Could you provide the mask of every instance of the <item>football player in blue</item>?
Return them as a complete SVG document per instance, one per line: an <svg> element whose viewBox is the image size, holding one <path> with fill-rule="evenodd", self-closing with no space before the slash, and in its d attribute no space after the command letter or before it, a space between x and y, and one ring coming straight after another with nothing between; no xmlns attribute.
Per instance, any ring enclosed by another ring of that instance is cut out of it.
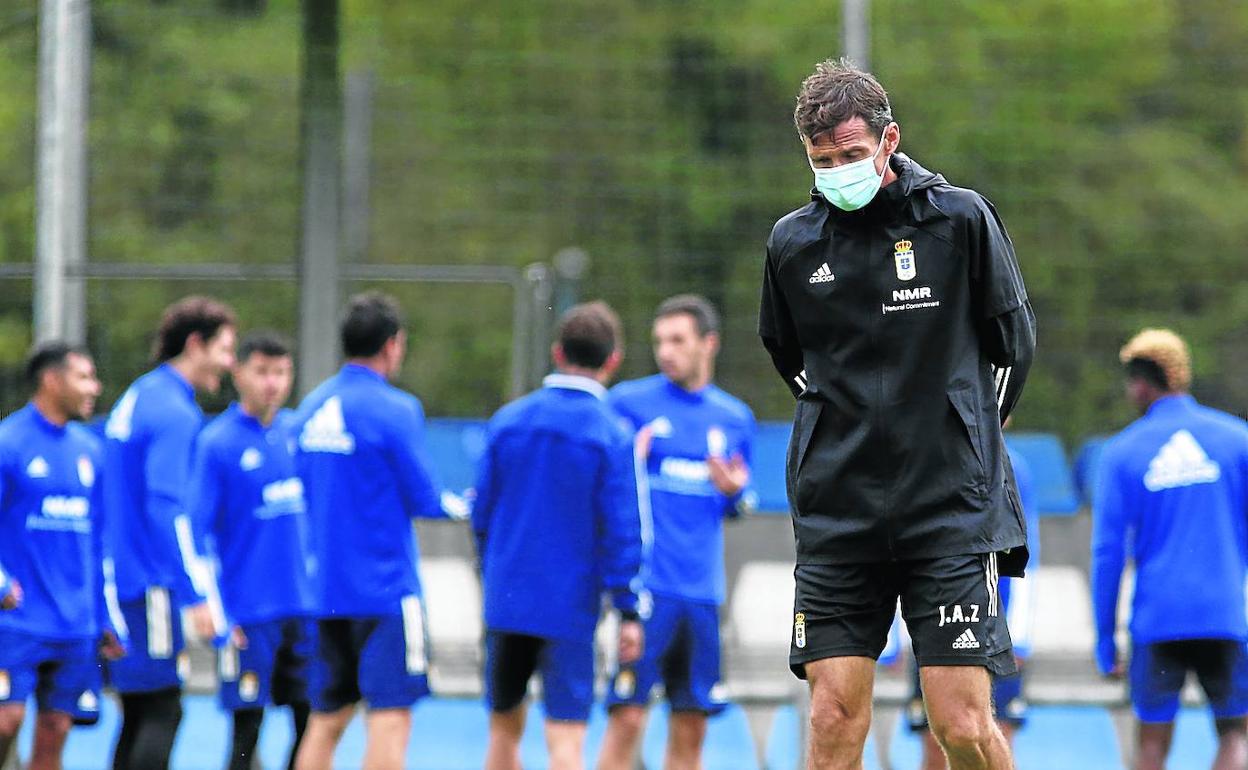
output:
<svg viewBox="0 0 1248 770"><path fill-rule="evenodd" d="M619 655L625 663L637 659L642 645L638 585L642 546L634 477L632 440L606 402L606 385L622 359L619 317L603 302L592 302L571 308L561 319L552 353L557 372L544 379L542 388L498 410L489 424L472 514L484 584L486 640L486 699L490 712L490 735L485 770L520 770L519 746L525 723L527 683L535 673L541 673L546 717L545 730L551 770L577 770L584 766L583 747L594 691L594 634L606 593L620 614Z"/></svg>
<svg viewBox="0 0 1248 770"><path fill-rule="evenodd" d="M1097 632L1096 662L1103 675L1128 679L1132 703L1138 722L1137 769L1160 770L1165 767L1182 688L1189 672L1194 673L1209 701L1219 739L1214 770L1248 767L1248 618L1245 613L1245 581L1248 576L1248 424L1238 417L1200 405L1187 391L1192 377L1187 344L1170 330L1146 329L1129 341L1119 354L1126 371L1128 398L1143 415L1108 442L1101 456L1093 513L1091 584ZM1134 562L1136 576L1130 621L1131 651L1129 662L1119 653L1115 639L1120 581L1128 554Z"/></svg>
<svg viewBox="0 0 1248 770"><path fill-rule="evenodd" d="M651 331L659 374L619 384L610 391L609 402L636 433L636 450L643 520L653 532L642 580L654 603L645 627L645 653L635 664L623 664L614 677L609 698L610 718L599 761L600 770L624 770L633 766L653 688L661 682L672 710L665 761L667 770L699 769L707 718L725 708L720 677L719 606L726 600L723 519L736 517L753 507L749 465L755 420L749 407L713 384L715 358L719 349L719 317L713 305L699 295L676 295L659 304Z"/></svg>
<svg viewBox="0 0 1248 770"><path fill-rule="evenodd" d="M98 717L101 676L96 652L115 659L123 653L117 630L123 626L112 595L113 615L108 610L97 476L101 452L98 440L75 421L89 419L101 390L92 359L86 350L55 341L36 346L28 358L26 376L34 392L30 403L0 422L0 600L0 748L0 762L6 757L24 719L27 699L34 694L38 708L33 753L29 767L36 770L60 769L63 746L72 723L93 723Z"/></svg>
<svg viewBox="0 0 1248 770"><path fill-rule="evenodd" d="M114 770L166 768L182 715L180 661L185 661L180 609L187 610L197 636L208 641L218 633L206 599L213 586L196 549L187 496L195 441L203 425L203 414L195 399L195 391L216 392L226 371L234 364L236 318L232 310L217 300L192 296L174 303L164 310L153 348L157 367L135 381L115 404L105 425L105 470L102 481L108 544L115 560L118 596L129 635L128 654L108 667L109 676L122 701L122 725L114 752Z"/></svg>
<svg viewBox="0 0 1248 770"><path fill-rule="evenodd" d="M294 457L294 439L287 428L292 412L280 410L289 397L293 381L293 364L289 345L273 332L254 332L243 338L231 377L240 398L200 433L192 482L192 508L197 529L207 534L219 565L220 594L231 635L219 655L220 701L234 718L229 770L251 770L265 705L291 706L295 738L287 767L291 768L310 713L305 672L313 641L311 588L307 573L305 500Z"/></svg>
<svg viewBox="0 0 1248 770"><path fill-rule="evenodd" d="M297 463L307 499L314 612L317 622L317 646L308 677L312 713L295 765L301 770L330 770L334 751L360 700L367 704L367 745L363 766L372 770L397 770L403 766L414 704L428 694L426 639L413 517L466 516L461 500L454 506L433 479L424 446L424 411L419 399L389 383L399 374L406 352L405 320L396 300L373 291L352 297L340 329L345 366L306 397L294 416L292 430L297 439Z"/></svg>

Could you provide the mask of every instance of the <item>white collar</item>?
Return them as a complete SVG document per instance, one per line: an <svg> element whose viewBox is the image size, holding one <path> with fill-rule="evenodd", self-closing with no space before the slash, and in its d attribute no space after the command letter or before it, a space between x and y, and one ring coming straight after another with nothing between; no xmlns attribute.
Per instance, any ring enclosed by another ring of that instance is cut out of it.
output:
<svg viewBox="0 0 1248 770"><path fill-rule="evenodd" d="M557 373L552 373L544 378L542 382L544 387L559 388L586 392L604 401L607 394L606 388L600 383L586 376Z"/></svg>

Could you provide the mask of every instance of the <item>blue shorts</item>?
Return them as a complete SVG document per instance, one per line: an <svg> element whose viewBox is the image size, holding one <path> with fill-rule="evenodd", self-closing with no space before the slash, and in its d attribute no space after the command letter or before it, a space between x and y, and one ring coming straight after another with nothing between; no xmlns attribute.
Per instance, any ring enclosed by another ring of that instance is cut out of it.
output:
<svg viewBox="0 0 1248 770"><path fill-rule="evenodd" d="M546 716L552 720L584 722L588 720L594 697L594 641L592 637L579 641L551 639L509 632L489 630L486 635L485 676L486 701L490 710L495 713L510 711L520 705L526 697L528 682L534 673L540 673L542 680L543 700Z"/></svg>
<svg viewBox="0 0 1248 770"><path fill-rule="evenodd" d="M607 701L608 708L624 704L646 705L656 684L662 682L665 695L673 711L700 711L712 716L727 708L720 687L720 647L718 606L711 604L654 594L651 615L645 623L643 657L633 665L621 667L613 678Z"/></svg>
<svg viewBox="0 0 1248 770"><path fill-rule="evenodd" d="M156 691L181 686L189 664L184 648L181 614L173 604L168 590L160 587L148 588L144 598L120 602L120 608L128 634L126 656L108 663L107 668L109 683L118 691L123 693Z"/></svg>
<svg viewBox="0 0 1248 770"><path fill-rule="evenodd" d="M1192 639L1139 645L1133 650L1129 668L1130 693L1135 712L1140 722L1167 723L1174 721L1180 702L1180 693L1189 671L1194 672L1209 702L1215 718L1221 719L1248 716L1248 644L1238 641L1214 639Z"/></svg>
<svg viewBox="0 0 1248 770"><path fill-rule="evenodd" d="M99 719L99 703L102 678L94 639L59 640L42 637L15 630L0 629L0 704L23 703L33 694L40 712L55 711L69 714L77 724L93 724Z"/></svg>
<svg viewBox="0 0 1248 770"><path fill-rule="evenodd" d="M228 711L261 708L269 704L281 706L308 701L307 670L315 639L315 622L302 618L289 618L258 623L241 625L247 647L240 649L231 641L218 653L219 697L222 708Z"/></svg>
<svg viewBox="0 0 1248 770"><path fill-rule="evenodd" d="M364 700L371 709L408 708L430 693L427 678L428 662L423 613L418 596L404 597L402 614L381 617L350 619L330 618L317 621L316 653L309 670L309 689L312 708L319 712L332 712Z"/></svg>
<svg viewBox="0 0 1248 770"><path fill-rule="evenodd" d="M998 722L1005 722L1019 729L1026 724L1028 704L1022 693L1023 685L1023 675L1021 670L1009 675L992 675L992 697L995 715ZM911 695L906 707L906 718L910 731L921 732L930 729L924 704L918 665L911 662Z"/></svg>

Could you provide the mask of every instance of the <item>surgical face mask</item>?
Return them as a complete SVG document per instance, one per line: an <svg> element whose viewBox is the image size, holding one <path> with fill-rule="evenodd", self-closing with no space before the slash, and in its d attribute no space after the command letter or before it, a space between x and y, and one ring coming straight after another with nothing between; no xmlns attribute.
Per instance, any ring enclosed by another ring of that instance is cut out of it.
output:
<svg viewBox="0 0 1248 770"><path fill-rule="evenodd" d="M852 211L860 209L868 204L879 190L883 180L883 175L875 170L875 161L883 147L884 137L882 132L878 149L870 158L830 168L817 168L810 163L815 179L815 187L827 200L841 210Z"/></svg>

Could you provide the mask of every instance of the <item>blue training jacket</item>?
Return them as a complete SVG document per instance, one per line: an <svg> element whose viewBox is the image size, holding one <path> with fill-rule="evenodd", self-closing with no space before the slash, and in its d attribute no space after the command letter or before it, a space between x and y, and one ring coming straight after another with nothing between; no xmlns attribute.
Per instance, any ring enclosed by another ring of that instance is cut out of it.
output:
<svg viewBox="0 0 1248 770"><path fill-rule="evenodd" d="M171 366L165 363L136 380L114 406L105 426L105 470L102 487L109 547L114 559L120 601L139 600L150 586L169 588L177 605L184 606L204 601L206 589L190 576L195 564L194 535L186 500L195 441L203 423L203 413L196 402L192 386Z"/></svg>
<svg viewBox="0 0 1248 770"><path fill-rule="evenodd" d="M1092 536L1092 588L1097 630L1097 663L1103 673L1112 669L1116 658L1114 634L1121 573L1128 555L1135 562L1135 585L1130 630L1136 644L1195 638L1248 639L1248 623L1245 616L1245 583L1248 561L1248 424L1235 417L1199 404L1187 394L1162 397L1144 415L1107 443L1101 457Z"/></svg>
<svg viewBox="0 0 1248 770"><path fill-rule="evenodd" d="M634 432L648 425L653 435L645 461L645 472L638 477L643 524L649 542L643 581L650 592L706 603L722 604L726 596L723 517L736 515L742 507L753 507L754 492L748 487L733 497L725 497L711 482L707 459L713 455L727 459L739 453L749 466L755 421L751 410L742 402L712 384L696 392L688 392L660 373L646 378L621 383L610 390L608 401L627 421Z"/></svg>
<svg viewBox="0 0 1248 770"><path fill-rule="evenodd" d="M23 603L14 610L0 612L0 628L13 629L47 639L95 638L104 630L116 630L107 609L106 590L111 590L103 575L104 550L97 470L100 466L101 448L98 440L81 425L56 426L48 420L30 403L0 422L0 595L5 594L15 578L23 590Z"/></svg>
<svg viewBox="0 0 1248 770"><path fill-rule="evenodd" d="M424 450L424 410L418 398L386 382L381 375L363 366L348 364L307 396L297 410L290 429L297 438L297 465L308 505L309 543L314 613L320 617L368 618L401 614L404 600L421 596L416 538L411 519L417 516L445 519L440 493Z"/></svg>
<svg viewBox="0 0 1248 770"><path fill-rule="evenodd" d="M310 580L307 573L307 524L303 484L295 469L294 440L289 428L293 412L284 409L267 428L235 403L206 427L200 436L192 480L192 512L198 530L210 538L220 565L220 594L228 620L235 625L311 615L313 607Z"/></svg>
<svg viewBox="0 0 1248 770"><path fill-rule="evenodd" d="M483 574L486 628L524 634L546 638L580 640L592 635L600 613L601 593L610 591L616 609L637 612L641 542L630 438L605 402L605 388L589 378L557 374L546 377L542 388L500 409L488 423L486 448L481 460L472 517Z"/></svg>

